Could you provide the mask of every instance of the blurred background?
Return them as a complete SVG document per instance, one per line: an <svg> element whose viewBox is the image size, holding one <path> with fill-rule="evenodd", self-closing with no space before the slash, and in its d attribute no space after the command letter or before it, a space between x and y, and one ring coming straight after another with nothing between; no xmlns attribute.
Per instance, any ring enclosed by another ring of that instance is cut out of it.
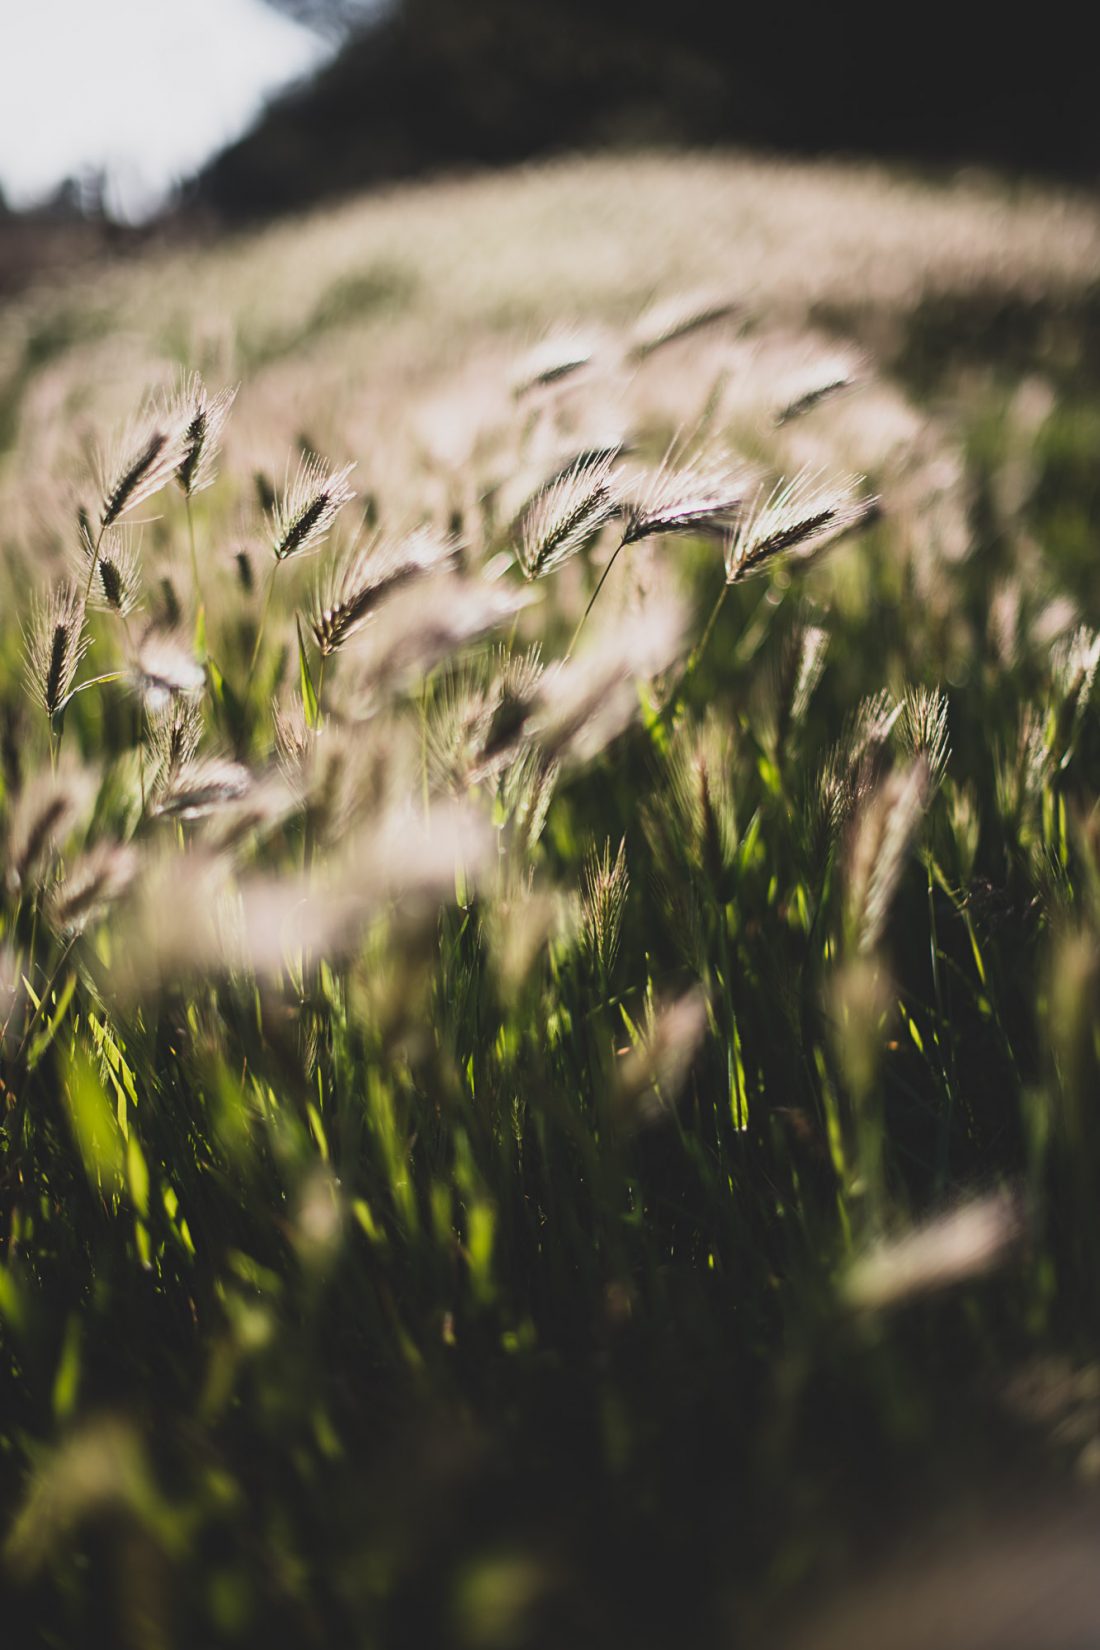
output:
<svg viewBox="0 0 1100 1650"><path fill-rule="evenodd" d="M1089 57L1048 12L1042 29L968 25L964 12L935 7L865 18L831 8L715 4L709 0L411 0L102 0L93 8L74 0L7 1L0 29L6 75L0 110L0 209L7 221L7 283L16 279L13 232L22 229L24 263L46 254L60 222L135 227L170 213L176 222L202 217L228 223L278 213L389 180L597 147L738 145L784 153L878 155L933 169L974 164L1089 183L1096 177L1100 148Z"/></svg>

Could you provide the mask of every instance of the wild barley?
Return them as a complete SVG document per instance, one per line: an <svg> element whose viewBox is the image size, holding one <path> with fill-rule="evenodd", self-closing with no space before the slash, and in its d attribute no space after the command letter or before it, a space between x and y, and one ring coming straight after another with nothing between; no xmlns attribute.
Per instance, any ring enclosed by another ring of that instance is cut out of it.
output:
<svg viewBox="0 0 1100 1650"><path fill-rule="evenodd" d="M140 597L140 564L137 546L131 536L121 530L109 530L103 534L95 560L88 605L113 612L124 620L134 610Z"/></svg>
<svg viewBox="0 0 1100 1650"><path fill-rule="evenodd" d="M760 496L728 540L725 553L727 583L733 584L766 568L783 556L795 553L806 560L871 519L879 506L874 496L858 494L864 478L855 475L828 482L805 470L791 480L779 482L767 497Z"/></svg>
<svg viewBox="0 0 1100 1650"><path fill-rule="evenodd" d="M746 466L718 453L705 453L681 464L671 454L657 470L643 482L636 496L627 500L623 509L623 545L628 545L648 536L691 533L699 535L728 533L741 515L754 475Z"/></svg>
<svg viewBox="0 0 1100 1650"><path fill-rule="evenodd" d="M783 382L780 404L774 416L776 424L780 426L802 416L827 401L858 386L867 376L866 358L854 350L837 349L824 354L789 375Z"/></svg>
<svg viewBox="0 0 1100 1650"><path fill-rule="evenodd" d="M172 427L182 428L181 451L175 474L177 484L188 499L212 484L224 426L238 393L239 386L226 387L212 396L198 372L192 372L181 384L165 409L166 422Z"/></svg>
<svg viewBox="0 0 1100 1650"><path fill-rule="evenodd" d="M399 538L379 538L344 558L331 572L325 584L318 586L309 622L322 656L326 657L337 651L374 611L381 600L412 581L453 567L458 548L454 541L425 528Z"/></svg>
<svg viewBox="0 0 1100 1650"><path fill-rule="evenodd" d="M929 779L927 763L920 757L906 769L892 773L864 805L856 821L847 868L847 929L850 944L863 953L874 951L880 942L911 844L927 803Z"/></svg>
<svg viewBox="0 0 1100 1650"><path fill-rule="evenodd" d="M764 570L782 557L794 554L807 561L848 532L866 523L878 512L877 498L859 495L856 490L864 478L853 476L827 483L805 470L791 480L778 483L769 496L758 494L756 502L742 514L735 530L727 538L724 549L725 579L699 640L661 714L667 719L673 715L685 688L706 651L730 588L744 579Z"/></svg>
<svg viewBox="0 0 1100 1650"><path fill-rule="evenodd" d="M541 679L530 723L530 732L548 758L572 763L591 761L632 723L639 713L637 680L661 674L674 663L679 653L684 615L677 607L652 604L621 624L606 628L584 651L546 670Z"/></svg>
<svg viewBox="0 0 1100 1650"><path fill-rule="evenodd" d="M837 837L855 809L871 796L887 763L887 740L903 708L886 689L865 698L847 718L839 740L828 750L810 793L805 818L807 855L814 870L823 871Z"/></svg>
<svg viewBox="0 0 1100 1650"><path fill-rule="evenodd" d="M55 844L63 838L91 808L95 793L95 783L87 771L62 759L56 771L46 770L35 775L27 782L12 811L6 842L7 881L12 891L19 892Z"/></svg>
<svg viewBox="0 0 1100 1650"><path fill-rule="evenodd" d="M933 1217L898 1238L878 1244L854 1262L844 1282L844 1295L849 1305L864 1312L881 1311L911 1299L979 1276L1002 1264L1025 1235L1023 1212L1018 1194L1006 1190L971 1199Z"/></svg>
<svg viewBox="0 0 1100 1650"><path fill-rule="evenodd" d="M612 477L613 466L618 454L616 450L590 464L574 464L565 472L540 489L522 513L518 531L517 558L526 579L531 581L545 577L586 546L616 514L618 503Z"/></svg>
<svg viewBox="0 0 1100 1650"><path fill-rule="evenodd" d="M316 550L327 536L340 509L356 496L353 489L347 485L347 479L355 467L353 462L334 472L320 457L302 458L294 476L271 510L269 518L270 542L277 563L293 555L304 555Z"/></svg>
<svg viewBox="0 0 1100 1650"><path fill-rule="evenodd" d="M536 389L548 387L574 375L591 363L595 354L595 344L591 339L574 330L561 330L551 334L529 351L517 370L513 384L513 395L518 399Z"/></svg>
<svg viewBox="0 0 1100 1650"><path fill-rule="evenodd" d="M97 845L77 860L51 891L47 904L47 915L52 925L65 936L80 933L103 908L119 898L130 885L137 871L138 860L136 852L128 845L105 842Z"/></svg>
<svg viewBox="0 0 1100 1650"><path fill-rule="evenodd" d="M604 987L611 977L618 953L629 885L624 837L613 860L609 838L601 852L591 847L584 862L581 926L582 943Z"/></svg>
<svg viewBox="0 0 1100 1650"><path fill-rule="evenodd" d="M57 587L46 596L33 598L31 622L25 637L26 682L31 695L52 720L63 709L71 694L79 666L91 642L84 629L84 597L74 585L67 583Z"/></svg>
<svg viewBox="0 0 1100 1650"><path fill-rule="evenodd" d="M819 626L811 624L801 627L797 634L795 648L796 666L790 702L790 721L796 727L803 723L823 672L830 639L828 631Z"/></svg>
<svg viewBox="0 0 1100 1650"><path fill-rule="evenodd" d="M1052 709L1049 737L1052 759L1060 769L1065 769L1072 759L1083 717L1091 699L1100 656L1100 634L1082 625L1057 644L1051 656L1051 674L1056 703Z"/></svg>
<svg viewBox="0 0 1100 1650"><path fill-rule="evenodd" d="M388 598L378 620L356 644L340 691L343 713L355 720L376 715L388 695L402 692L455 655L459 649L488 634L516 616L527 603L528 593L451 574L433 578L417 589L399 591Z"/></svg>
<svg viewBox="0 0 1100 1650"><path fill-rule="evenodd" d="M198 749L203 730L202 709L196 698L185 693L175 693L149 717L149 737L153 761L154 786L166 787L172 783L181 770L191 763Z"/></svg>
<svg viewBox="0 0 1100 1650"><path fill-rule="evenodd" d="M483 778L496 772L513 757L524 736L544 671L540 647L536 643L523 654L498 652L495 673L486 697L486 714L479 731L479 749L475 777Z"/></svg>
<svg viewBox="0 0 1100 1650"><path fill-rule="evenodd" d="M739 842L735 789L735 749L732 731L724 720L710 712L700 728L682 727L673 733L668 761L669 788L659 795L672 831L672 840L682 844L683 853L679 873L688 868L701 871L715 897L725 903L727 874L735 859Z"/></svg>
<svg viewBox="0 0 1100 1650"><path fill-rule="evenodd" d="M305 778L316 741L316 732L307 719L301 694L296 693L285 702L275 701L272 706L272 713L277 760L281 771L289 784L301 795L304 791Z"/></svg>
<svg viewBox="0 0 1100 1650"><path fill-rule="evenodd" d="M177 771L158 799L153 810L156 814L188 820L194 820L239 801L247 795L253 784L252 774L240 764L220 758L191 760Z"/></svg>
<svg viewBox="0 0 1100 1650"><path fill-rule="evenodd" d="M95 542L124 515L159 491L176 473L185 451L185 431L177 418L162 416L147 421L144 428L121 439L115 455L104 456L100 461L101 499Z"/></svg>
<svg viewBox="0 0 1100 1650"><path fill-rule="evenodd" d="M635 324L632 337L632 354L638 359L643 359L665 346L714 325L734 319L740 312L740 306L730 298L694 294L660 301L647 310Z"/></svg>
<svg viewBox="0 0 1100 1650"><path fill-rule="evenodd" d="M909 688L902 699L898 727L903 746L909 757L922 757L927 766L930 793L938 790L942 782L950 755L948 727L948 704L946 696L939 691L922 688Z"/></svg>
<svg viewBox="0 0 1100 1650"><path fill-rule="evenodd" d="M672 1110L687 1079L693 1061L706 1036L708 1023L707 1002L702 989L696 987L668 1004L647 1003L645 1016L634 1042L621 1061L615 1078L614 1107L624 1123L639 1129L656 1123Z"/></svg>
<svg viewBox="0 0 1100 1650"><path fill-rule="evenodd" d="M255 575L252 562L252 557L246 548L241 547L234 551L233 560L237 581L242 593L248 596L252 594L255 588Z"/></svg>
<svg viewBox="0 0 1100 1650"><path fill-rule="evenodd" d="M1044 717L1036 705L1027 705L1021 710L1014 738L1001 741L994 755L995 792L998 812L1025 847L1032 825L1032 818L1051 774L1052 764Z"/></svg>

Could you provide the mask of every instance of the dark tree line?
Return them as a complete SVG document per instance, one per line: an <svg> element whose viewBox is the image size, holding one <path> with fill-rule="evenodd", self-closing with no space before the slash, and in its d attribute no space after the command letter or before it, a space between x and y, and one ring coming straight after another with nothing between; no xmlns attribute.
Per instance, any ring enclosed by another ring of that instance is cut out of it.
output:
<svg viewBox="0 0 1100 1650"><path fill-rule="evenodd" d="M867 17L852 18L836 6L802 7L775 0L403 0L387 7L361 0L274 0L347 29L345 47L313 83L278 102L254 131L213 163L200 183L201 199L229 215L270 212L379 181L443 168L504 162L582 146L650 142L753 145L784 152L881 154L933 166L973 162L1092 181L1100 168L1100 131L1091 55L1060 26L1056 12L1035 10L1022 25L994 8L880 7Z"/></svg>

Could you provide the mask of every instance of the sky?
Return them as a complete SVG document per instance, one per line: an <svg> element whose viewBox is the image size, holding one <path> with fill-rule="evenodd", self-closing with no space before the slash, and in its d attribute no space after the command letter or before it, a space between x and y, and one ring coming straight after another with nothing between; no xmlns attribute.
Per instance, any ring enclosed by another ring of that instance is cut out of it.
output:
<svg viewBox="0 0 1100 1650"><path fill-rule="evenodd" d="M0 0L0 187L9 205L22 208L49 196L64 178L102 167L108 175L107 206L114 216L137 221L162 205L177 180L194 172L207 157L250 125L265 97L319 63L329 49L314 33L256 0Z"/></svg>

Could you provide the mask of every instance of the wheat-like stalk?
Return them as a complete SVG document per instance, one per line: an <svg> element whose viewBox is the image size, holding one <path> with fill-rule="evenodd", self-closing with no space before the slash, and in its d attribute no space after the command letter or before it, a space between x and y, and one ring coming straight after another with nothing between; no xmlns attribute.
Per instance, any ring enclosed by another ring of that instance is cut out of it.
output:
<svg viewBox="0 0 1100 1650"><path fill-rule="evenodd" d="M128 845L111 842L99 843L78 859L51 891L47 906L48 919L60 933L67 935L79 934L103 908L119 898L131 884L137 872L138 858L136 851Z"/></svg>
<svg viewBox="0 0 1100 1650"><path fill-rule="evenodd" d="M456 542L425 528L401 537L381 537L356 550L339 562L316 591L309 623L322 655L328 656L338 650L373 613L384 598L410 582L453 566L458 550Z"/></svg>
<svg viewBox="0 0 1100 1650"><path fill-rule="evenodd" d="M178 418L161 415L145 422L138 430L122 438L114 451L101 458L99 465L101 499L97 538L124 515L156 493L169 482L178 469L184 454L185 431Z"/></svg>
<svg viewBox="0 0 1100 1650"><path fill-rule="evenodd" d="M89 591L89 605L115 613L124 620L135 608L140 598L140 559L137 544L126 530L114 529L105 531L100 541Z"/></svg>
<svg viewBox="0 0 1100 1650"><path fill-rule="evenodd" d="M239 386L227 386L212 396L198 372L193 372L182 381L174 397L167 404L165 414L168 424L182 429L181 452L175 475L176 482L187 498L210 486L215 478L215 465L220 449L223 429L239 390Z"/></svg>
<svg viewBox="0 0 1100 1650"><path fill-rule="evenodd" d="M639 318L633 330L631 354L638 360L644 359L663 347L717 324L734 319L739 314L741 306L731 298L702 294L689 294L657 302Z"/></svg>
<svg viewBox="0 0 1100 1650"><path fill-rule="evenodd" d="M729 533L739 518L753 481L753 471L722 453L704 453L682 464L671 455L643 484L636 497L624 505L624 546L650 536L692 533L700 535Z"/></svg>
<svg viewBox="0 0 1100 1650"><path fill-rule="evenodd" d="M355 467L353 462L334 472L322 458L302 458L295 474L274 506L269 516L270 542L277 563L295 554L306 554L318 548L329 532L340 509L356 496L347 479Z"/></svg>
<svg viewBox="0 0 1100 1650"><path fill-rule="evenodd" d="M25 658L27 686L32 696L50 718L55 717L68 701L80 663L91 644L84 627L84 601L82 593L71 583L66 582L56 587L44 598L36 598L32 605L31 622L25 636Z"/></svg>
<svg viewBox="0 0 1100 1650"><path fill-rule="evenodd" d="M616 514L618 503L611 472L619 449L615 449L591 463L576 463L541 488L523 511L519 526L517 556L524 575L530 581L545 577L582 549Z"/></svg>
<svg viewBox="0 0 1100 1650"><path fill-rule="evenodd" d="M792 479L779 482L768 496L760 495L727 542L725 556L727 582L733 584L766 568L779 558L796 552L802 559L814 556L849 532L866 524L877 511L878 501L872 496L859 493L864 477L850 476L828 481L811 472L801 472Z"/></svg>
<svg viewBox="0 0 1100 1650"><path fill-rule="evenodd" d="M218 809L239 801L247 795L253 784L252 774L241 764L221 758L212 757L190 761L179 769L158 799L153 811L160 815L188 820L198 819Z"/></svg>
<svg viewBox="0 0 1100 1650"><path fill-rule="evenodd" d="M602 980L607 981L612 973L618 953L629 885L624 838L612 859L610 839L605 842L602 852L591 847L586 857L582 875L583 881L581 927L583 944Z"/></svg>

